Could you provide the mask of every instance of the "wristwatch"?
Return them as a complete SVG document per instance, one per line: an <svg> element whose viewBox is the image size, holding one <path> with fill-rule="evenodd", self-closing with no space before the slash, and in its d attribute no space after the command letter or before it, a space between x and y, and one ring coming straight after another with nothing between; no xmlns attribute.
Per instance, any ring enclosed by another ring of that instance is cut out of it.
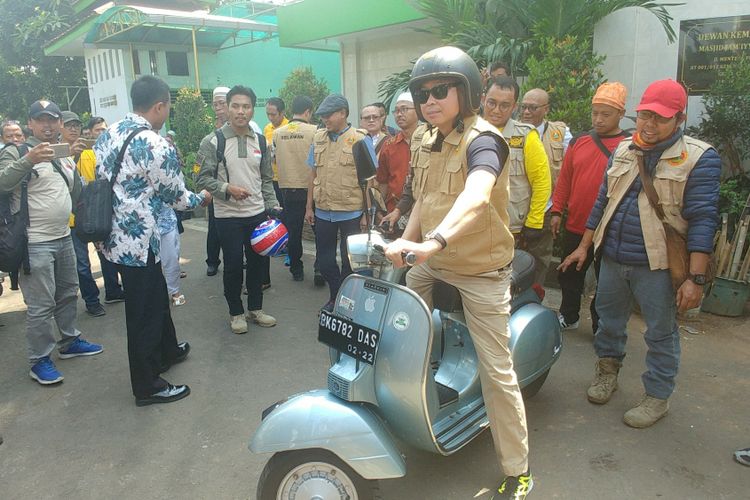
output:
<svg viewBox="0 0 750 500"><path fill-rule="evenodd" d="M696 285L703 286L706 284L706 278L705 274L694 274L690 273L689 275L688 273L688 279L689 279L695 283Z"/></svg>
<svg viewBox="0 0 750 500"><path fill-rule="evenodd" d="M431 231L425 235L425 240L434 240L438 242L441 246L441 250L442 249L446 248L447 244L447 242L444 237L437 232L435 231Z"/></svg>

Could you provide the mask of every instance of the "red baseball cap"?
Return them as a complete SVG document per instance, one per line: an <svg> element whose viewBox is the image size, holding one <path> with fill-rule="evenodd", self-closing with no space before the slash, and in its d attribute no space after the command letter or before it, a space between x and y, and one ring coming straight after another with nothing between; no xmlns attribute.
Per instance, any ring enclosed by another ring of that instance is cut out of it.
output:
<svg viewBox="0 0 750 500"><path fill-rule="evenodd" d="M666 118L671 118L679 112L684 111L687 103L687 94L683 86L677 82L671 79L665 79L656 81L650 84L645 91L638 106L635 111L640 111L644 110L651 111Z"/></svg>

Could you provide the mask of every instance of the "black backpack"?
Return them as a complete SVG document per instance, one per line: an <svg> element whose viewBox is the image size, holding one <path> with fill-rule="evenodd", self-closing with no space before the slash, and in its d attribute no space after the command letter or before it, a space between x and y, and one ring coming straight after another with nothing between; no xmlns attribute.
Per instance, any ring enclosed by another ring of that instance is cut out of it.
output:
<svg viewBox="0 0 750 500"><path fill-rule="evenodd" d="M225 155L226 139L221 129L218 129L214 132L217 139L217 149L216 153L217 163L223 164L226 172L227 182L229 182L229 174ZM262 156L261 160L261 164L267 153L267 144L265 136L262 134L258 134L258 140ZM218 174L218 164L213 176L215 179Z"/></svg>
<svg viewBox="0 0 750 500"><path fill-rule="evenodd" d="M28 233L27 229L29 225L28 194L28 185L33 175L38 177L37 171L33 169L25 175L21 183L20 210L14 215L11 210L11 203L12 193L7 193L0 195L0 271L14 272L22 267L25 275L30 274L30 266L28 256ZM63 172L59 162L53 159L52 164L54 169L62 176L66 184L70 188L69 180ZM27 144L15 145L21 158L27 154L30 146Z"/></svg>
<svg viewBox="0 0 750 500"><path fill-rule="evenodd" d="M132 131L125 140L116 158L110 180L97 178L83 186L74 211L75 219L74 231L79 240L83 242L98 242L105 241L111 234L113 210L112 200L113 186L120 171L123 159L128 146L135 136L148 128L141 127Z"/></svg>

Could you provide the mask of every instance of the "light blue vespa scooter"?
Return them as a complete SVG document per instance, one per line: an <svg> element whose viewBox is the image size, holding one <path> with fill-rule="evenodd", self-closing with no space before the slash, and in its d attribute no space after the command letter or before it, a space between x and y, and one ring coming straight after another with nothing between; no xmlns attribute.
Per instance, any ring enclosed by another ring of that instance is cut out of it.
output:
<svg viewBox="0 0 750 500"><path fill-rule="evenodd" d="M440 282L433 295L435 308L432 312L417 294L401 285L404 269L394 269L381 250L387 243L380 232L371 228L368 234L351 235L347 241L353 274L343 281L332 313L320 312L318 340L330 346L331 365L327 377L327 387L292 396L264 410L261 423L249 446L253 453L274 453L261 474L257 490L259 500L316 500L373 499L376 495L378 479L397 478L407 474L403 453L412 447L444 455L454 454L489 426L482 397L475 350L465 322L457 289ZM535 394L542 386L562 347L557 315L545 307L532 287L534 258L518 250L513 261L511 331L510 347L520 386L526 398Z"/></svg>

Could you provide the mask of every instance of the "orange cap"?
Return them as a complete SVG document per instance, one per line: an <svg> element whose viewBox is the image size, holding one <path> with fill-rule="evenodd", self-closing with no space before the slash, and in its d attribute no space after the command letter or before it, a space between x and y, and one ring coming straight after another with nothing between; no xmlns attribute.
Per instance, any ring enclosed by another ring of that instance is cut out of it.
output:
<svg viewBox="0 0 750 500"><path fill-rule="evenodd" d="M600 85L597 90L592 100L592 104L604 104L621 110L625 110L625 105L627 94L627 90L625 86L618 82L608 82Z"/></svg>

